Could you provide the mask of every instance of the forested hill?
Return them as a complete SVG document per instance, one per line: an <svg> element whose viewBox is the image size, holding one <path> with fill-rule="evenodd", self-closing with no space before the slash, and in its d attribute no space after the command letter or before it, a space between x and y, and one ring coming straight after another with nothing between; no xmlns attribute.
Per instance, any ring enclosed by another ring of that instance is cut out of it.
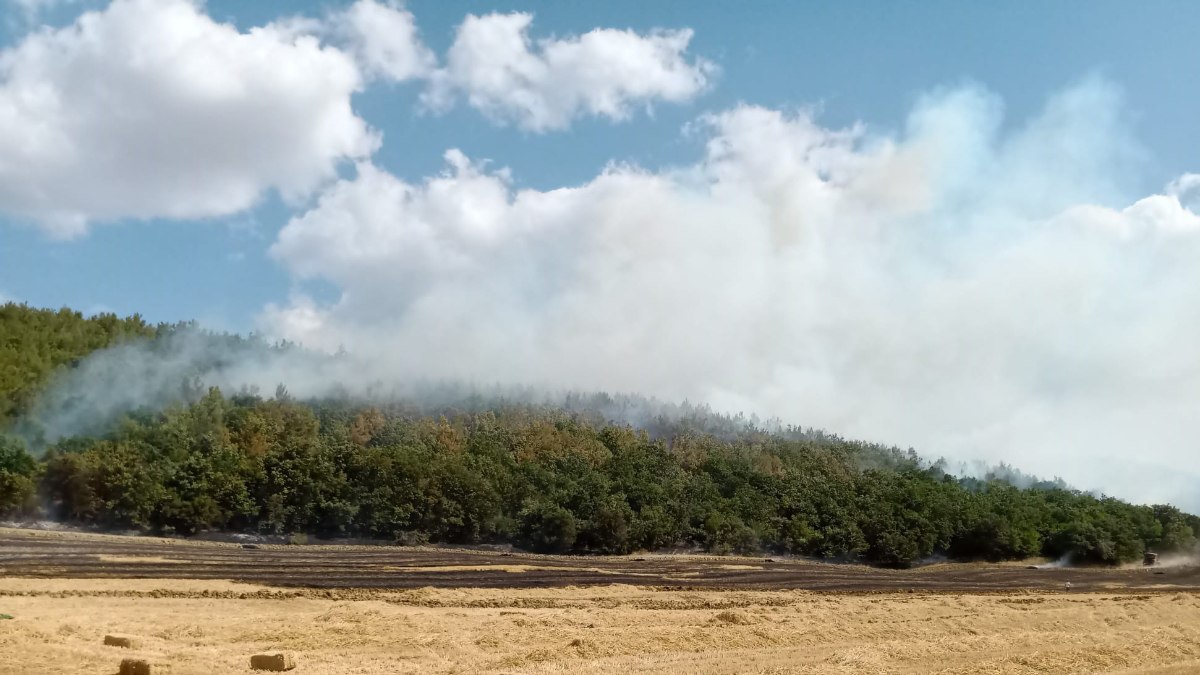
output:
<svg viewBox="0 0 1200 675"><path fill-rule="evenodd" d="M559 406L477 398L452 404L413 400L361 400L348 397L296 401L281 387L273 397L210 389L164 409L134 411L97 435L59 439L35 459L17 436L0 436L0 517L51 517L85 525L188 534L212 529L458 543L509 542L534 551L592 553L691 547L717 552L769 551L901 566L938 554L965 559L1017 559L1031 556L1072 557L1078 562L1114 563L1137 559L1145 551L1193 550L1200 519L1168 506L1139 506L1083 494L1049 482L1020 488L996 476L981 480L953 477L911 453L799 429L764 428L695 408L671 408L671 413L639 418L638 429L613 418L612 409L625 404L609 396L574 397ZM4 380L0 410L21 412L55 368L68 368L91 350L135 337L161 340L168 327L149 328L140 318L84 317L71 311L49 312L8 304L0 312Z"/></svg>
<svg viewBox="0 0 1200 675"><path fill-rule="evenodd" d="M113 314L99 314L86 318L79 312L64 308L60 310L35 309L23 304L7 303L0 306L0 423L11 420L27 411L29 403L56 368L69 365L92 352L130 339L154 337L161 327L150 326L138 315L120 318Z"/></svg>

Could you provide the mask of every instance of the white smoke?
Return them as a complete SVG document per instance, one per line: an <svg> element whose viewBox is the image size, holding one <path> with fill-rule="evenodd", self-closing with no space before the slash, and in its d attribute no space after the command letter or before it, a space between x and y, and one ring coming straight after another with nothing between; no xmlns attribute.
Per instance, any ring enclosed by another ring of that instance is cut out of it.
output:
<svg viewBox="0 0 1200 675"><path fill-rule="evenodd" d="M271 254L297 279L324 279L341 292L328 304L300 295L265 309L260 321L267 334L355 355L332 371L284 359L233 358L210 384L271 386L280 381L307 393L421 379L524 384L540 388L635 392L794 421L964 461L1000 462L1139 501L1169 501L1200 510L1200 481L1190 456L1200 395L1200 265L1200 175L1184 175L1146 196L1137 144L1129 137L1118 90L1093 78L1054 96L1032 120L1007 120L997 97L973 85L936 91L919 101L900 132L824 128L813 115L745 105L703 117L687 131L705 142L703 156L691 165L659 170L614 163L586 184L551 190L517 190L509 173L449 150L447 173L411 184L371 163L380 138L352 109L352 96L375 79L424 80L429 105L463 99L492 118L536 131L560 129L585 114L619 120L652 103L689 101L710 85L712 65L687 55L688 29L641 34L609 29L535 42L527 14L467 16L442 64L420 42L414 18L399 4L363 0L321 22L301 18L243 31L214 21L188 0L118 0L64 28L36 31L0 55L0 209L62 236L80 235L89 223L131 218L220 216L244 210L273 190L298 199L319 188L319 201L282 228ZM153 397L191 363L170 352L144 364L133 351L113 376L144 378L126 392L87 385L65 396L99 395L125 407ZM354 178L326 185L345 160L360 162Z"/></svg>
<svg viewBox="0 0 1200 675"><path fill-rule="evenodd" d="M1135 195L1139 152L1126 130L1119 90L1092 78L1053 97L1034 119L1006 122L997 97L972 85L935 92L920 100L900 134L822 127L811 115L744 106L705 117L690 131L707 139L703 158L695 164L657 172L615 163L587 184L546 191L513 189L510 175L449 151L447 173L412 185L369 163L325 192L316 206L284 226L271 253L298 278L320 278L340 288L340 299L327 305L297 294L287 305L268 307L261 320L269 334L371 357L373 374L527 383L534 386L638 392L804 422L856 437L914 447L926 455L999 462L1131 499L1199 506L1189 448L1197 430L1191 411L1200 403L1200 316L1192 309L1200 299L1200 218L1190 208L1200 178L1185 175L1156 195Z"/></svg>
<svg viewBox="0 0 1200 675"><path fill-rule="evenodd" d="M680 428L727 437L759 429L804 438L824 436L819 430L786 427L778 420L763 420L753 416L723 414L703 405L617 393L564 391L496 383L396 378L392 372L376 371L377 357L344 353L324 354L281 343L271 344L256 336L248 338L206 332L195 326L174 327L153 340L135 340L94 352L74 366L57 372L31 408L8 432L16 434L35 452L71 437L102 435L120 427L125 418L197 402L214 386L226 396L283 397L306 401L333 399L338 403L377 405L428 415L483 412L513 406L532 406L578 414L593 422L629 424L656 434Z"/></svg>
<svg viewBox="0 0 1200 675"><path fill-rule="evenodd" d="M222 338L185 327L155 341L139 340L95 352L75 366L58 372L26 416L17 422L15 432L25 437L29 446L38 451L44 443L52 443L71 436L104 433L124 414L142 409L160 409L168 405L194 402L209 387L220 387L226 394L259 393L270 395L285 382L308 397L331 394L336 381L350 381L346 374L352 371L342 358L325 357L294 349L275 349L259 339Z"/></svg>

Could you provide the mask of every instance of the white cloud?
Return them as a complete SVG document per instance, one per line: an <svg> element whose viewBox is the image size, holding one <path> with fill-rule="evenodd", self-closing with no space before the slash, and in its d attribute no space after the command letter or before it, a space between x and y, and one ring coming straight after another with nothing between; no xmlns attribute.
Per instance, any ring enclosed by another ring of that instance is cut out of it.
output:
<svg viewBox="0 0 1200 675"><path fill-rule="evenodd" d="M334 176L339 161L369 156L379 139L351 109L350 96L361 87L360 73L350 56L296 31L269 25L242 33L230 25L216 23L187 0L117 0L102 12L87 12L66 28L36 32L0 54L0 211L33 220L57 236L72 236L83 232L89 222L151 217L192 218L227 215L252 206L266 190L277 189L286 197L299 197Z"/></svg>
<svg viewBox="0 0 1200 675"><path fill-rule="evenodd" d="M659 31L646 35L601 28L574 38L540 41L534 51L527 35L529 14L469 16L460 28L445 69L437 70L437 59L421 41L413 15L397 2L360 0L320 21L299 16L240 33L233 25L216 23L202 11L199 0L116 0L103 11L87 12L66 28L34 32L0 54L0 212L34 222L53 235L66 238L83 234L90 223L155 217L181 219L225 216L251 207L269 190L278 190L287 200L301 198L335 176L339 162L369 158L380 139L351 108L351 96L369 80L430 80L426 100L445 107L460 95L491 117L540 131L566 127L574 117L588 114L623 120L638 106L690 99L705 87L713 69L705 60L685 58L691 31ZM22 0L31 12L58 0Z"/></svg>
<svg viewBox="0 0 1200 675"><path fill-rule="evenodd" d="M359 0L345 10L332 15L332 32L346 43L367 75L395 81L403 81L429 75L436 66L436 58L420 39L414 16L399 3L370 0Z"/></svg>
<svg viewBox="0 0 1200 675"><path fill-rule="evenodd" d="M1186 205L1192 210L1200 210L1200 174L1189 173L1180 177L1169 185L1167 189L1167 194L1177 199Z"/></svg>
<svg viewBox="0 0 1200 675"><path fill-rule="evenodd" d="M648 107L657 100L677 103L690 100L707 88L716 68L705 59L687 59L686 52L692 36L692 30L659 30L643 35L629 30L595 29L580 36L532 41L527 33L533 17L527 13L468 15L459 27L444 68L434 74L432 85L423 98L434 109L449 107L458 96L496 121L513 122L531 132L564 129L577 117L589 115L624 121L636 107Z"/></svg>
<svg viewBox="0 0 1200 675"><path fill-rule="evenodd" d="M270 253L298 278L324 278L342 291L330 305L300 295L262 316L267 332L313 345L371 355L376 377L430 377L639 392L763 414L959 459L999 460L1135 499L1176 500L1195 508L1197 472L1191 454L1200 395L1200 266L1200 217L1179 200L1196 182L1186 176L1162 194L1139 197L1121 191L1134 146L1126 134L1117 91L1091 80L1054 98L1039 117L1002 134L1002 103L975 87L941 92L922 99L899 136L823 128L808 115L744 106L705 119L706 156L694 165L658 173L616 165L582 186L546 191L514 190L507 175L448 152L449 171L419 184L407 183L367 163L283 228Z"/></svg>

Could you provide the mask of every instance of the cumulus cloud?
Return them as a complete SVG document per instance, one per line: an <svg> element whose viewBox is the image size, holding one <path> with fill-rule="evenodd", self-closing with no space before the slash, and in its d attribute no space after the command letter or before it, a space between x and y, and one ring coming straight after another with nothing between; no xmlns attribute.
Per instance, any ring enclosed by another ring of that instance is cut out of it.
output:
<svg viewBox="0 0 1200 675"><path fill-rule="evenodd" d="M1175 198L1188 206L1192 211L1200 209L1200 174L1188 173L1178 178L1169 185L1167 189L1167 194Z"/></svg>
<svg viewBox="0 0 1200 675"><path fill-rule="evenodd" d="M298 278L320 278L340 288L340 298L328 304L300 295L263 313L267 332L320 347L373 355L376 376L452 378L645 393L767 415L962 460L1010 461L1023 469L1135 499L1172 500L1194 508L1198 474L1190 457L1200 378L1200 270L1200 218L1185 202L1198 182L1187 175L1156 195L1138 196L1126 191L1138 151L1126 132L1119 91L1092 79L1053 97L1038 117L1005 126L1002 101L975 86L935 92L921 100L898 135L823 127L811 115L745 106L707 117L698 125L707 140L703 157L693 165L658 171L616 164L583 185L545 191L515 189L508 175L451 150L444 174L410 184L367 162L284 227L270 253Z"/></svg>
<svg viewBox="0 0 1200 675"><path fill-rule="evenodd" d="M380 139L351 108L351 96L371 81L426 81L426 103L444 109L461 96L492 118L538 131L564 128L580 114L622 119L656 101L686 101L708 86L712 65L686 56L691 31L657 31L646 35L601 28L577 37L541 40L535 48L527 34L530 14L468 16L460 28L444 69L421 40L414 16L398 1L360 0L319 20L295 16L244 32L208 17L197 0L115 0L104 10L85 13L67 28L39 30L0 53L0 212L36 223L53 235L65 238L81 235L92 222L153 218L188 219L224 216L250 208L270 189L289 199L301 198L335 176L340 162L368 158ZM31 12L63 0L18 0Z"/></svg>
<svg viewBox="0 0 1200 675"><path fill-rule="evenodd" d="M421 41L414 16L399 3L370 0L359 0L345 10L332 14L330 31L346 44L367 75L397 82L428 76L436 66L436 57Z"/></svg>
<svg viewBox="0 0 1200 675"><path fill-rule="evenodd" d="M460 97L497 122L514 123L527 130L541 132L566 128L577 117L590 115L617 120L627 119L637 107L649 108L654 101L687 102L706 89L715 72L715 65L701 58L688 59L686 52L692 37L692 30L659 30L643 35L630 30L595 29L580 36L532 40L528 33L534 16L526 13L505 14L468 15L463 22L447 55L445 67L436 72L423 100L434 109L445 109Z"/></svg>
<svg viewBox="0 0 1200 675"><path fill-rule="evenodd" d="M348 54L320 44L317 38L278 24L243 31L214 21L188 0L116 0L103 11L83 13L70 27L33 33L0 54L0 211L35 221L56 236L72 236L83 232L89 222L133 218L198 218L230 214L251 206L271 188L290 198L300 196L335 176L339 162L369 156L379 139L351 109L351 95L362 87L360 72Z"/></svg>

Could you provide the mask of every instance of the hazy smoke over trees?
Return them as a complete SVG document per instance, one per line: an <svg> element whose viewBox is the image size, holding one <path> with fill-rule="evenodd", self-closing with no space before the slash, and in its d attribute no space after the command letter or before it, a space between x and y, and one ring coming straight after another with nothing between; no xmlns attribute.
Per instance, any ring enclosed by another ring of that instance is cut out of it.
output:
<svg viewBox="0 0 1200 675"><path fill-rule="evenodd" d="M41 402L46 434L62 433L139 402L164 400L198 362L208 368L204 384L272 390L280 381L299 395L370 395L424 380L561 390L629 392L803 424L964 462L1007 462L1027 472L1141 501L1170 501L1197 510L1200 478L1191 458L1200 394L1200 215L1200 174L1151 186L1117 86L1090 78L1055 95L1030 119L1007 119L1001 99L972 84L933 91L920 99L899 129L828 128L813 111L740 106L703 115L683 132L700 150L693 164L653 169L615 162L586 183L546 190L524 189L498 158L472 158L448 148L446 172L417 182L392 175L375 155L384 139L355 110L353 97L376 83L410 82L427 114L460 104L529 134L561 130L581 118L624 121L652 107L690 102L717 83L719 68L690 52L691 30L596 29L580 35L533 39L530 14L466 16L444 55L423 45L414 15L399 4L363 0L319 18L284 19L247 31L212 20L198 2L119 0L65 28L36 31L0 55L0 109L13 111L0 133L0 209L61 236L82 236L91 225L131 218L195 219L240 213L274 191L297 211L278 233L270 253L302 290L312 280L334 290L330 301L301 293L263 308L257 323L264 335L347 356L316 360L257 350L212 354L180 337L146 351L129 346L84 364Z"/></svg>
<svg viewBox="0 0 1200 675"><path fill-rule="evenodd" d="M332 304L300 296L263 314L266 332L316 346L371 356L377 373L648 393L791 420L962 460L1000 461L1134 499L1193 502L1197 476L1187 458L1200 377L1197 255L1200 219L1188 206L1200 179L1186 175L1156 194L1139 196L1139 152L1127 131L1119 90L1094 78L1058 94L1031 120L1004 120L1001 100L976 86L934 92L917 103L901 133L823 128L812 115L745 106L704 118L689 131L705 139L704 157L694 165L656 172L615 164L587 184L548 191L513 189L510 177L450 150L448 172L418 184L407 183L366 162L281 231L271 253L297 277L326 279L342 292Z"/></svg>

